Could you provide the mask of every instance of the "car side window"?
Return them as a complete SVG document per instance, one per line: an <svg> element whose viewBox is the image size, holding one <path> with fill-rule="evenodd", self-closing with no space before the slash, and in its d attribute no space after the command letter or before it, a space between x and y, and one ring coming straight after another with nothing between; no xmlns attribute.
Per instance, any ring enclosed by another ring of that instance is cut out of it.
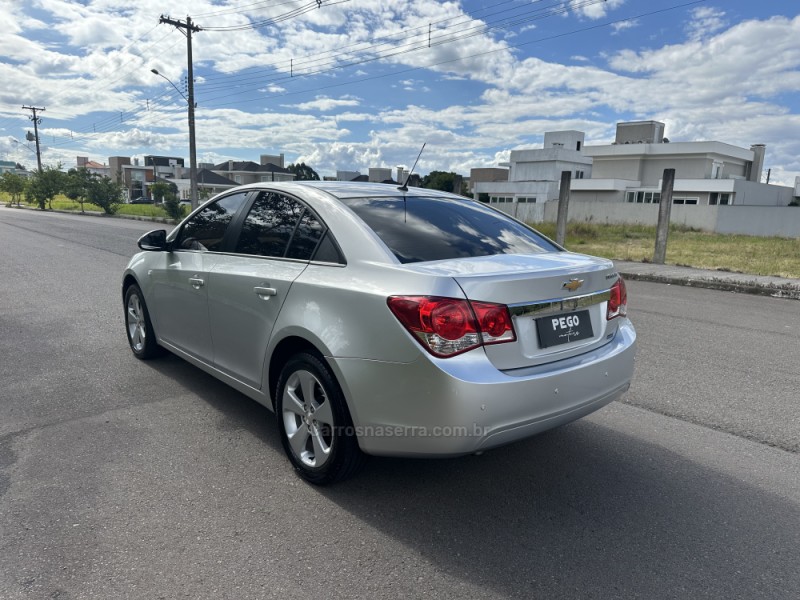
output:
<svg viewBox="0 0 800 600"><path fill-rule="evenodd" d="M295 232L286 254L287 258L293 258L305 260L311 259L324 232L324 227L312 212L308 209L306 209L297 225Z"/></svg>
<svg viewBox="0 0 800 600"><path fill-rule="evenodd" d="M235 215L242 206L247 196L247 191L227 196L207 206L183 225L176 242L176 250L222 251L222 243L227 229Z"/></svg>
<svg viewBox="0 0 800 600"><path fill-rule="evenodd" d="M281 194L273 192L262 192L254 202L244 222L236 248L237 253L271 257L284 257L299 221L305 210L304 206L295 200Z"/></svg>
<svg viewBox="0 0 800 600"><path fill-rule="evenodd" d="M345 264L345 260L333 239L329 230L323 237L321 242L318 245L313 260L320 262L324 262L338 264Z"/></svg>

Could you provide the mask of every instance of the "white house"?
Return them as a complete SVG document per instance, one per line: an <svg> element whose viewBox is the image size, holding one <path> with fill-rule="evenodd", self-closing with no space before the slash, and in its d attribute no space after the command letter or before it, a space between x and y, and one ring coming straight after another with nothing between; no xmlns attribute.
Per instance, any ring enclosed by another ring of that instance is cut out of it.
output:
<svg viewBox="0 0 800 600"><path fill-rule="evenodd" d="M562 171L570 171L574 180L580 180L592 176L592 160L584 154L584 133L576 131L545 132L543 148L511 151L509 162L500 166L509 166L507 180L480 181L481 178L477 172L473 186L473 194L476 199L482 194L487 194L489 203L497 205L507 212L518 214L518 204L541 203L558 198L561 175Z"/></svg>
<svg viewBox="0 0 800 600"><path fill-rule="evenodd" d="M766 149L763 144L755 144L748 149L716 141L670 142L663 136L665 124L655 121L618 123L615 143L604 145L589 145L582 150L592 161L592 179L576 180L571 181L571 199L606 202L659 203L664 169L675 168L673 203L687 205L740 205L785 206L791 202L794 190L788 187L760 183Z"/></svg>

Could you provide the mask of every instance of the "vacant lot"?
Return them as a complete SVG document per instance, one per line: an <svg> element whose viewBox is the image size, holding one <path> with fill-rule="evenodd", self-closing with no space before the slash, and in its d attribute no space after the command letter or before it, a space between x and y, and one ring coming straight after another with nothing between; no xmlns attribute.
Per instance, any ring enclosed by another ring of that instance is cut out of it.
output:
<svg viewBox="0 0 800 600"><path fill-rule="evenodd" d="M710 233L673 226L670 231L667 249L666 262L670 264L762 275L800 278L800 239L769 238L739 235L727 235ZM572 223L568 225L566 247L572 251L597 255L613 259L644 262L652 260L655 241L655 227L628 225L607 225ZM540 223L533 226L549 237L555 238L555 223Z"/></svg>

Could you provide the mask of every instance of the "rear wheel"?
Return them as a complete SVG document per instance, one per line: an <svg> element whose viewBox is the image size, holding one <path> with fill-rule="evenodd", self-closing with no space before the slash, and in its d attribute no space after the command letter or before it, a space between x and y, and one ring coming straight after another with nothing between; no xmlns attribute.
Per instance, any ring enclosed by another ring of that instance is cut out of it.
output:
<svg viewBox="0 0 800 600"><path fill-rule="evenodd" d="M327 365L314 354L300 353L291 358L283 368L277 386L276 413L283 447L294 467L303 478L312 483L322 485L342 480L354 474L363 464L365 457L359 447L342 391Z"/></svg>
<svg viewBox="0 0 800 600"><path fill-rule="evenodd" d="M140 359L148 359L160 355L162 351L161 347L157 344L146 304L141 291L137 285L134 284L127 288L124 301L125 307L125 318L126 332L130 347L134 355Z"/></svg>

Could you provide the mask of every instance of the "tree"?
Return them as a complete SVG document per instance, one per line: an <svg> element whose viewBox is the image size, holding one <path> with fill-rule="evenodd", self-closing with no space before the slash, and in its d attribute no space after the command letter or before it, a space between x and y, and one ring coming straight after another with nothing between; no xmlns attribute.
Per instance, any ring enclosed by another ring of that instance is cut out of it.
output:
<svg viewBox="0 0 800 600"><path fill-rule="evenodd" d="M295 174L295 180L301 181L302 180L320 180L319 175L310 167L303 163L298 164L290 164L287 168L287 170Z"/></svg>
<svg viewBox="0 0 800 600"><path fill-rule="evenodd" d="M46 204L52 211L52 199L59 193L63 191L66 174L59 169L47 166L40 171L34 171L30 178L25 192L27 200L36 203L40 210L45 210Z"/></svg>
<svg viewBox="0 0 800 600"><path fill-rule="evenodd" d="M169 195L177 193L177 186L173 183L162 181L158 181L150 185L150 192L153 198L158 202L163 202Z"/></svg>
<svg viewBox="0 0 800 600"><path fill-rule="evenodd" d="M180 203L177 194L170 190L165 195L163 201L163 207L165 211L173 220L178 221L183 217L184 207Z"/></svg>
<svg viewBox="0 0 800 600"><path fill-rule="evenodd" d="M452 172L432 171L422 179L422 185L424 188L433 189L449 192L454 192L454 181L456 174ZM457 190L456 193L462 192L461 190Z"/></svg>
<svg viewBox="0 0 800 600"><path fill-rule="evenodd" d="M26 179L22 176L11 172L5 172L0 179L0 191L3 191L9 194L9 199L8 206L11 206L16 200L17 206L20 206L20 200L25 188Z"/></svg>
<svg viewBox="0 0 800 600"><path fill-rule="evenodd" d="M84 204L91 184L93 179L94 175L84 167L70 169L66 175L63 193L69 198L78 201L81 207L81 212L84 213Z"/></svg>
<svg viewBox="0 0 800 600"><path fill-rule="evenodd" d="M103 210L105 214L115 214L121 202L122 190L122 186L111 179L107 175L100 178L93 178L89 187L86 200L90 203L99 207Z"/></svg>

